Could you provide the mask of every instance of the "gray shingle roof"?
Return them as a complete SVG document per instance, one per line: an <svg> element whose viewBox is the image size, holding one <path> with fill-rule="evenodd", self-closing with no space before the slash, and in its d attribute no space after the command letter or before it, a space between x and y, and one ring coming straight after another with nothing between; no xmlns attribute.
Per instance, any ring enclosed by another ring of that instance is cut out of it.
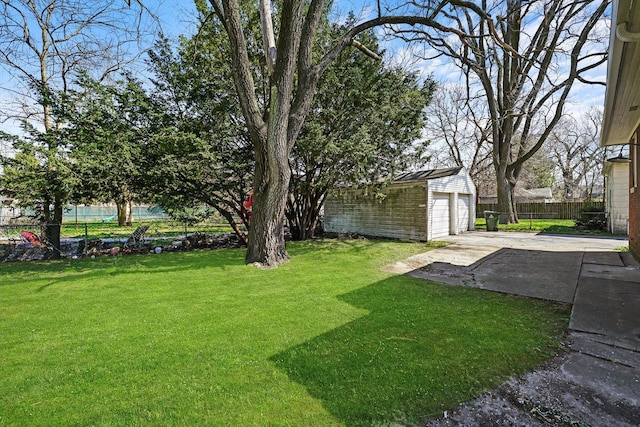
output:
<svg viewBox="0 0 640 427"><path fill-rule="evenodd" d="M422 181L445 177L457 175L463 167L454 167L450 168L437 169L403 173L394 179L394 182Z"/></svg>

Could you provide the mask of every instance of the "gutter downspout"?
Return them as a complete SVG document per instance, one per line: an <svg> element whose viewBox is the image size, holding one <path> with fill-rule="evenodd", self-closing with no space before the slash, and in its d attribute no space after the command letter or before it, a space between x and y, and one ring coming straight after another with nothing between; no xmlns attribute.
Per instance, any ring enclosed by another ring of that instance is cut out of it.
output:
<svg viewBox="0 0 640 427"><path fill-rule="evenodd" d="M627 42L631 43L640 42L640 33L633 33L628 31L626 27L627 27L627 21L619 23L616 27L616 37L623 42Z"/></svg>

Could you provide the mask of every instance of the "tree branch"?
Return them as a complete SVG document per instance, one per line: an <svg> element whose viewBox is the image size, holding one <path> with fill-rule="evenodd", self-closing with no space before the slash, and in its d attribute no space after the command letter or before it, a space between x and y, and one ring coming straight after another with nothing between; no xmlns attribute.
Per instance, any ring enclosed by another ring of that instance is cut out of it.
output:
<svg viewBox="0 0 640 427"><path fill-rule="evenodd" d="M361 43L356 40L351 40L350 45L358 49L366 55L375 60L381 61L382 59L381 57L374 52L369 49Z"/></svg>

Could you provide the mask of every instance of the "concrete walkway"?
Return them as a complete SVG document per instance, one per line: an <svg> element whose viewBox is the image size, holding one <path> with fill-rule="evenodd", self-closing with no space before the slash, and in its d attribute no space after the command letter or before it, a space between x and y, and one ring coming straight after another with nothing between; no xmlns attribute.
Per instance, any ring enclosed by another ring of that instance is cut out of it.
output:
<svg viewBox="0 0 640 427"><path fill-rule="evenodd" d="M452 245L412 257L388 267L390 271L454 285L471 286L489 290L573 304L569 326L569 351L544 367L509 382L439 418L427 422L428 426L539 425L640 426L640 266L629 254L615 250L628 244L626 240L610 238L561 236L518 233L475 231L448 238Z"/></svg>

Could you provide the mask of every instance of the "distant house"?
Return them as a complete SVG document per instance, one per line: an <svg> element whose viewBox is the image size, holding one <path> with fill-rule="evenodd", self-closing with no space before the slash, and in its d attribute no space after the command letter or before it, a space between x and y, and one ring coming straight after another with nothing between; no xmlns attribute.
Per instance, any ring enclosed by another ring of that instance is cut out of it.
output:
<svg viewBox="0 0 640 427"><path fill-rule="evenodd" d="M640 81L637 74L640 69L640 1L620 0L612 3L611 27L604 114L600 142L601 146L629 145L629 182L628 186L629 198L629 248L636 258L640 260Z"/></svg>
<svg viewBox="0 0 640 427"><path fill-rule="evenodd" d="M363 190L345 190L327 197L324 208L325 231L337 233L353 233L372 236L425 241L440 238L474 229L475 219L475 187L466 170L461 167L430 170L402 174L383 190L384 198L381 200Z"/></svg>
<svg viewBox="0 0 640 427"><path fill-rule="evenodd" d="M626 157L619 156L619 157L608 159L605 163L603 171L605 178L605 186L606 190L605 201L605 210L607 214L607 227L610 232L616 234L622 234L626 235L628 231L629 213L629 166L630 160Z"/></svg>
<svg viewBox="0 0 640 427"><path fill-rule="evenodd" d="M554 201L551 187L528 189L524 189L517 186L514 190L514 198L516 203L527 202L533 203L537 202L544 203L550 203ZM491 194L483 196L481 194L478 198L478 203L483 204L490 204L499 202L496 194Z"/></svg>

